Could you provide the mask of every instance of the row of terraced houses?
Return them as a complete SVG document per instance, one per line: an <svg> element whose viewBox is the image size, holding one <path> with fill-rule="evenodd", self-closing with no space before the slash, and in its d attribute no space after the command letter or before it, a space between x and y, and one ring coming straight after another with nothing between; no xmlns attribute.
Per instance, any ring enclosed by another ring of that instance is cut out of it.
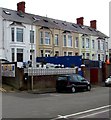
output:
<svg viewBox="0 0 111 120"><path fill-rule="evenodd" d="M0 59L4 59L11 62L26 62L33 59L35 60L37 56L38 57L45 56L43 57L54 56L69 56L82 55L82 59L99 60L104 61L109 57L108 44L109 37L101 32L97 30L97 22L96 20L92 20L89 22L89 26L84 25L84 18L82 17L76 19L78 23L73 23L64 21L41 16L28 13L25 12L25 2L20 2L18 3L17 4L17 10L13 10L4 8L0 8Z"/></svg>

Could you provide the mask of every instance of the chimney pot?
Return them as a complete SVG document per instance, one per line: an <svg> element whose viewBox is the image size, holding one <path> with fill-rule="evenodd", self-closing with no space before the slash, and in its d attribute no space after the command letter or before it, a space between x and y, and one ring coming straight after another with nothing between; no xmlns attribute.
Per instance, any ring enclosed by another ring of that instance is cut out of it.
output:
<svg viewBox="0 0 111 120"><path fill-rule="evenodd" d="M76 19L77 20L77 24L81 25L85 25L83 24L84 20L83 22L84 18L85 17L81 17Z"/></svg>
<svg viewBox="0 0 111 120"><path fill-rule="evenodd" d="M96 23L97 21L96 20L92 20L91 22L90 20L90 27L96 29Z"/></svg>
<svg viewBox="0 0 111 120"><path fill-rule="evenodd" d="M17 10L18 12L23 11L21 12L25 13L25 2L23 1L18 3L17 4Z"/></svg>

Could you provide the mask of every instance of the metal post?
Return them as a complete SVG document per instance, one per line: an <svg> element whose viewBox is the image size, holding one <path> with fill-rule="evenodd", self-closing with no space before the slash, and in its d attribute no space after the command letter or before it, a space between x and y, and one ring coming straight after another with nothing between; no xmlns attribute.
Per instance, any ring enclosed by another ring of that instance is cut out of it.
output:
<svg viewBox="0 0 111 120"><path fill-rule="evenodd" d="M32 64L32 66L31 67L32 69L31 73L32 71L31 82L31 89L33 92L33 72L34 62L33 61L34 59L33 56L34 58L33 54L34 50L33 52L33 43L31 43L31 49L32 61L31 60ZM33 24L32 22L31 29L33 32Z"/></svg>
<svg viewBox="0 0 111 120"><path fill-rule="evenodd" d="M31 88L33 92L33 75L31 76ZM33 74L33 73L32 73Z"/></svg>

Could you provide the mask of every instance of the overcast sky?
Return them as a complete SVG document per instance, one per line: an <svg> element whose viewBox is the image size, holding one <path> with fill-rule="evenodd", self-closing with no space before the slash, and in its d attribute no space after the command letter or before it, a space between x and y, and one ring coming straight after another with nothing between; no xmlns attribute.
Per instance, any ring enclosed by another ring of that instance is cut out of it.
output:
<svg viewBox="0 0 111 120"><path fill-rule="evenodd" d="M8 8L13 10L17 10L17 3L23 1L25 1L26 4L25 5L26 9L24 10L28 13L34 14L42 16L46 16L52 18L53 18L70 22L72 22L76 23L76 18L83 17L84 17L84 25L90 26L89 25L91 20L97 20L97 29L109 36L109 4L110 0L1 0L0 3L0 7Z"/></svg>

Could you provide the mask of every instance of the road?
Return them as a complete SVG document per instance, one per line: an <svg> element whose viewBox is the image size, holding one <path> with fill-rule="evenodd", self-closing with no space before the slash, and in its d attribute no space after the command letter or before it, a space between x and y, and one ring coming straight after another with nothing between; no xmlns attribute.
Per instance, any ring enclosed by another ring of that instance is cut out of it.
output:
<svg viewBox="0 0 111 120"><path fill-rule="evenodd" d="M94 87L90 92L86 92L70 93L55 93L37 94L33 94L25 92L21 92L5 93L2 94L2 118L38 118L38 119L42 118L46 118L50 120L64 119L77 118L75 119L84 118L108 118L110 117L109 110L111 108L110 105L111 105L109 101L110 101L110 88L106 87L101 87L97 86L99 87Z"/></svg>

